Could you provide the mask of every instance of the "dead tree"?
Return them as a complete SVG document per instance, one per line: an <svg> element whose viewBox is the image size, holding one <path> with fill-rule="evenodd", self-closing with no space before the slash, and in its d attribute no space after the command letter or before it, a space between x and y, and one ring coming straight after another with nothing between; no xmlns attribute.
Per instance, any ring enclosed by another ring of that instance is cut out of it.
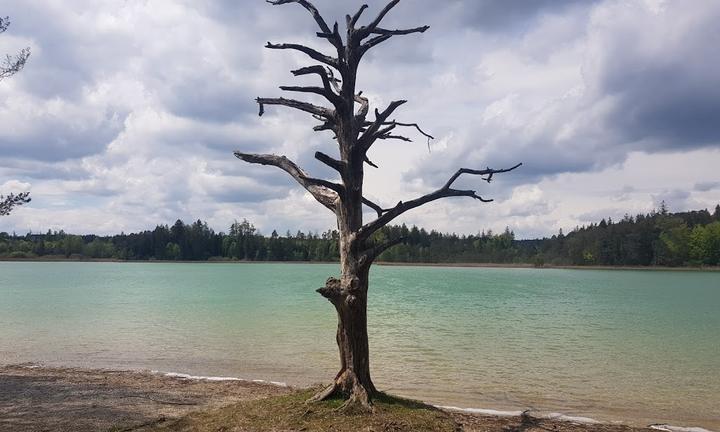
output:
<svg viewBox="0 0 720 432"><path fill-rule="evenodd" d="M403 241L397 238L382 244L375 244L370 236L405 212L442 198L467 197L490 203L474 191L453 188L455 181L463 174L480 176L489 183L495 174L511 171L522 164L506 169L460 169L440 188L423 196L388 207L380 206L363 196L364 165L376 166L368 159L368 152L376 142L384 140L411 140L397 132L400 128L409 127L430 138L416 123L397 122L392 115L406 100L393 101L385 109L374 109L374 118L369 118L369 101L356 88L357 71L363 56L370 50L396 36L426 32L428 26L405 29L388 29L381 26L383 19L400 1L392 0L367 25L357 25L368 5L363 5L355 14L346 16L346 29L344 37L340 34L338 23L330 27L313 4L306 0L265 0L274 5L297 3L310 13L319 27L318 37L328 42L334 49L334 54L328 55L307 46L293 43L267 43L266 48L276 50L296 50L318 63L292 71L294 76L317 75L320 86L281 86L283 91L321 95L330 106L320 106L294 99L281 98L257 98L260 117L268 105L280 105L308 113L320 122L313 130L332 132L339 148L339 158L317 152L315 158L339 173L340 181L331 181L311 176L283 155L235 153L236 157L248 163L274 166L287 172L319 202L336 215L339 232L340 278L329 278L324 286L316 291L334 305L338 315L337 340L340 356L340 369L331 385L311 400L318 401L339 394L347 399L345 406L359 405L370 409L373 395L377 392L370 375L367 324L366 314L369 268L383 251ZM377 218L363 224L363 204L377 212Z"/></svg>

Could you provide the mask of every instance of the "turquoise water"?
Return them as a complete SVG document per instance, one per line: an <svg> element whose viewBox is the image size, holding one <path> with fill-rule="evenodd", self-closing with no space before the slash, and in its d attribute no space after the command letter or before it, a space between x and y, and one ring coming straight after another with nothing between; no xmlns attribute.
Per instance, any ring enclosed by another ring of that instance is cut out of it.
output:
<svg viewBox="0 0 720 432"><path fill-rule="evenodd" d="M369 318L372 373L379 389L444 405L512 410L531 407L545 411L638 423L662 422L720 430L720 273L409 267L375 267L371 275ZM0 364L32 362L54 365L171 371L210 376L233 376L303 385L330 380L338 365L335 337L336 321L333 307L313 291L338 270L336 265L271 264L52 263L1 262L0 267Z"/></svg>

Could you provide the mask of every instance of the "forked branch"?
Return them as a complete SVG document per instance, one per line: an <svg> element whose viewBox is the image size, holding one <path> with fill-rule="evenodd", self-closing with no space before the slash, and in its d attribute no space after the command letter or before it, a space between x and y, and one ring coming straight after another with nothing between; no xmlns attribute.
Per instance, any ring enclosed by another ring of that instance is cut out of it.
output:
<svg viewBox="0 0 720 432"><path fill-rule="evenodd" d="M375 110L375 121L369 124L364 132L360 137L358 141L363 151L367 151L372 145L377 138L377 133L383 125L388 125L387 120L397 108L406 103L406 100L392 101L384 111ZM392 126L389 130L382 131L384 134L396 126Z"/></svg>
<svg viewBox="0 0 720 432"><path fill-rule="evenodd" d="M368 8L368 4L363 4L358 11L349 21L349 26L350 28L354 28L354 27L364 11Z"/></svg>
<svg viewBox="0 0 720 432"><path fill-rule="evenodd" d="M503 173L515 170L522 165L522 162L510 168L497 170L488 168L483 170L476 170L463 168L457 171L448 181L444 186L433 192L407 202L400 202L394 207L385 212L375 220L363 226L358 233L358 238L363 240L368 238L373 233L390 222L397 217L406 212L430 202L443 198L458 196L469 197L485 202L492 202L492 199L486 199L480 196L473 190L461 190L452 188L452 184L463 174L486 176L483 180L490 182L495 174Z"/></svg>
<svg viewBox="0 0 720 432"><path fill-rule="evenodd" d="M380 206L367 198L363 197L362 200L363 204L373 209L377 213L378 217L382 216L383 213L389 211L385 209L384 209Z"/></svg>
<svg viewBox="0 0 720 432"><path fill-rule="evenodd" d="M392 136L386 136L390 131L396 129L394 128L398 126L403 127L409 127L414 128L428 140L428 146L431 139L432 141L435 137L422 130L417 123L405 123L394 121L383 122L382 125L387 127L377 131L375 135L375 139L385 139L389 138L394 139L401 139L407 141L413 141L403 136L402 137ZM366 121L360 132L365 132L369 126L373 126L373 122Z"/></svg>
<svg viewBox="0 0 720 432"><path fill-rule="evenodd" d="M289 174L301 185L319 202L332 211L335 212L338 199L343 190L342 186L325 180L313 178L309 176L293 162L285 156L281 156L268 154L252 154L235 151L234 155L238 158L248 163L273 166L280 168Z"/></svg>
<svg viewBox="0 0 720 432"><path fill-rule="evenodd" d="M387 14L398 4L400 0L392 0L383 8L377 16L371 23L366 26L362 27L357 31L361 39L366 37L372 33L379 25Z"/></svg>
<svg viewBox="0 0 720 432"><path fill-rule="evenodd" d="M423 33L429 29L429 26L423 26L407 29L401 29L391 30L378 27L385 17L399 2L399 0L393 0L386 5L372 22L366 26L362 27L355 32L357 38L361 41L372 35L378 35L368 40L360 46L360 58L371 48L389 39L393 36L402 35L406 35L416 33ZM349 22L354 25L357 20L355 18ZM362 13L362 8L358 13Z"/></svg>
<svg viewBox="0 0 720 432"><path fill-rule="evenodd" d="M320 77L322 81L323 87L326 93L330 94L333 99L336 100L340 99L338 95L333 91L333 84L331 80L334 80L332 73L324 68L325 67L318 65L306 67L291 71L294 76L300 76L305 75L316 74ZM333 101L331 98L331 102Z"/></svg>

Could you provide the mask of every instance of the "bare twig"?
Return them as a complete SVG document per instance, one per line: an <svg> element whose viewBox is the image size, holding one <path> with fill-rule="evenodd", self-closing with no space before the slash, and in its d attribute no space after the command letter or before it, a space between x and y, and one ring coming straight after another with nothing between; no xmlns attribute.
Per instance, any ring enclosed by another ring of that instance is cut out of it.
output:
<svg viewBox="0 0 720 432"><path fill-rule="evenodd" d="M364 162L373 167L377 169L378 168L380 168L368 158L366 154L364 158Z"/></svg>
<svg viewBox="0 0 720 432"><path fill-rule="evenodd" d="M418 27L409 29L401 29L391 30L379 28L376 28L370 32L374 34L385 35L406 35L414 33L423 33L431 27L426 25Z"/></svg>
<svg viewBox="0 0 720 432"><path fill-rule="evenodd" d="M328 56L317 51L309 47L300 44L288 43L278 44L274 44L268 41L265 48L272 49L287 49L296 50L304 53L310 57L315 60L333 67L339 70L339 63L338 59Z"/></svg>
<svg viewBox="0 0 720 432"><path fill-rule="evenodd" d="M354 27L364 11L364 10L368 8L368 4L363 4L358 11L351 19L349 23L350 27L352 28Z"/></svg>
<svg viewBox="0 0 720 432"><path fill-rule="evenodd" d="M265 0L269 3L275 5L282 5L292 3L296 3L300 5L310 12L315 20L322 31L326 33L330 33L331 31L329 27L319 12L317 8L308 1L304 0Z"/></svg>
<svg viewBox="0 0 720 432"><path fill-rule="evenodd" d="M361 125L365 123L365 119L369 111L369 102L368 98L363 97L361 92L354 97L355 102L360 104L360 107L355 117L357 123Z"/></svg>

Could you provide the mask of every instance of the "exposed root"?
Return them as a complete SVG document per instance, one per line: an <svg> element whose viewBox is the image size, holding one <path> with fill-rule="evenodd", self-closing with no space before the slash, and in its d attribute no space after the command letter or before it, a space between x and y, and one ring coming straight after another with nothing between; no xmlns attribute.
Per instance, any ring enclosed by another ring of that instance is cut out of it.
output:
<svg viewBox="0 0 720 432"><path fill-rule="evenodd" d="M316 394L306 402L311 403L320 402L328 399L335 395L339 387L336 382Z"/></svg>
<svg viewBox="0 0 720 432"><path fill-rule="evenodd" d="M374 408L372 402L372 396L375 392L374 387L367 389L360 383L355 374L348 370L344 371L346 372L341 373L334 383L316 394L306 402L313 403L327 400L335 396L341 396L347 399L341 406L337 408L337 411L349 413L361 413L374 412Z"/></svg>
<svg viewBox="0 0 720 432"><path fill-rule="evenodd" d="M370 397L367 391L362 386L356 385L353 389L353 391L349 398L336 410L348 414L356 413L373 413L375 410Z"/></svg>

